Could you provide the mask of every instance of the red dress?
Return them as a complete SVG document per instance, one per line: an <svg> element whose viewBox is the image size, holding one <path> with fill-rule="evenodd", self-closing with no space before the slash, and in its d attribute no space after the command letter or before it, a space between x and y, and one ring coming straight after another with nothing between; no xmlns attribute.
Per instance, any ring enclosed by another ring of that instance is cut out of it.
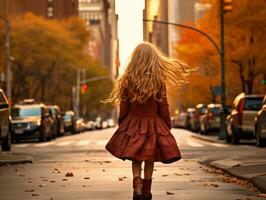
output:
<svg viewBox="0 0 266 200"><path fill-rule="evenodd" d="M151 96L146 103L141 104L137 102L131 102L128 100L120 102L120 111L118 121L119 127L106 145L106 149L114 156L123 160L127 159L139 161L150 161L166 163L171 163L181 159L181 155L174 137L170 132L171 127L172 128L168 104L166 97L161 101L157 101Z"/></svg>

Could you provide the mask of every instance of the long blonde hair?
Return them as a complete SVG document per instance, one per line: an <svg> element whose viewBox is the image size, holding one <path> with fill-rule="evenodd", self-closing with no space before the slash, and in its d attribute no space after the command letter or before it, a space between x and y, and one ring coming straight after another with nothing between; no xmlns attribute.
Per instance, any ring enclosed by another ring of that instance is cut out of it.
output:
<svg viewBox="0 0 266 200"><path fill-rule="evenodd" d="M171 59L164 56L158 51L156 47L151 44L147 42L142 42L135 48L131 56L124 72L122 76L116 80L115 85L111 93L107 102L112 102L114 103L124 101L125 99L130 98L130 101L137 101L140 103L146 102L149 97L153 96L156 100L160 101L162 97L166 95L166 86L168 87L180 85L184 84L186 82L186 78L192 70L189 68L187 64L176 59Z"/></svg>

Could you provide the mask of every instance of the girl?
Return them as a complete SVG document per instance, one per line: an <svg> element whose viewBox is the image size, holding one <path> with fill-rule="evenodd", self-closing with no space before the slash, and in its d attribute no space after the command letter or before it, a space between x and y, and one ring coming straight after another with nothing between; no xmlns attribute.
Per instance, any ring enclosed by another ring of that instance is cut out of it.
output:
<svg viewBox="0 0 266 200"><path fill-rule="evenodd" d="M154 166L154 162L171 163L176 161L181 158L180 152L173 136L169 131L172 127L166 94L166 85L175 86L185 82L185 79L189 72L186 65L177 60L167 58L160 54L158 50L150 43L144 42L136 47L131 56L128 64L123 75L117 81L108 101L120 103L120 111L118 121L119 127L105 147L114 156L123 160L127 159L132 161L133 183L134 192L133 193L133 200L151 200L152 196L151 191L152 177ZM141 167L143 161L144 163L144 179L141 178Z"/></svg>

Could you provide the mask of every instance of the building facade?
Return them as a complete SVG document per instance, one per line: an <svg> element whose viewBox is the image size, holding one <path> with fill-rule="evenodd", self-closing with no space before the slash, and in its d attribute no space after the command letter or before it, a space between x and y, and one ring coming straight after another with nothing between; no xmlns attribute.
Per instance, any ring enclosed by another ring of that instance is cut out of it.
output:
<svg viewBox="0 0 266 200"><path fill-rule="evenodd" d="M115 78L116 70L116 57L118 49L117 26L117 22L118 18L115 12L115 0L79 0L79 17L84 20L87 26L91 33L91 38L87 46L86 51L93 57L100 60L109 70L111 76Z"/></svg>
<svg viewBox="0 0 266 200"><path fill-rule="evenodd" d="M144 22L143 29L144 32L143 37L145 41L148 41L152 43L158 47L163 53L167 55L169 54L168 43L168 27L167 25L149 22ZM168 21L168 1L166 0L145 0L145 8L143 12L143 18L147 19L154 20Z"/></svg>
<svg viewBox="0 0 266 200"><path fill-rule="evenodd" d="M78 0L8 0L10 1L9 6L10 4L10 14L13 15L22 15L28 12L30 12L36 15L44 17L50 19L63 19L68 18L72 16L78 16Z"/></svg>
<svg viewBox="0 0 266 200"><path fill-rule="evenodd" d="M210 5L203 4L199 3L199 0L145 0L145 9L143 13L144 18L154 20L154 19L176 23L183 24L191 25L192 26L196 26L199 18L209 9L210 9ZM171 56L175 56L175 48L179 39L180 28L171 25L167 25L157 24L149 22L144 22L144 32L143 36L145 41L149 41L157 46L166 54Z"/></svg>

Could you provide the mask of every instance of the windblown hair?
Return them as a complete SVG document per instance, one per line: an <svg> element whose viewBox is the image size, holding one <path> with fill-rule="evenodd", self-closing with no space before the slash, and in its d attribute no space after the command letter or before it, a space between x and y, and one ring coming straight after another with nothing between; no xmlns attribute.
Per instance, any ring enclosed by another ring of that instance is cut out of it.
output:
<svg viewBox="0 0 266 200"><path fill-rule="evenodd" d="M171 59L164 56L158 51L156 47L151 44L147 42L143 42L138 45L135 49L130 57L129 61L124 72L122 76L116 80L115 85L111 93L107 102L118 103L127 99L128 97L132 101L137 101L140 103L145 103L152 95L156 100L160 101L162 97L166 95L166 87L174 87L178 85L181 85L187 82L186 78L190 73L193 69L189 69L188 65L176 59Z"/></svg>

